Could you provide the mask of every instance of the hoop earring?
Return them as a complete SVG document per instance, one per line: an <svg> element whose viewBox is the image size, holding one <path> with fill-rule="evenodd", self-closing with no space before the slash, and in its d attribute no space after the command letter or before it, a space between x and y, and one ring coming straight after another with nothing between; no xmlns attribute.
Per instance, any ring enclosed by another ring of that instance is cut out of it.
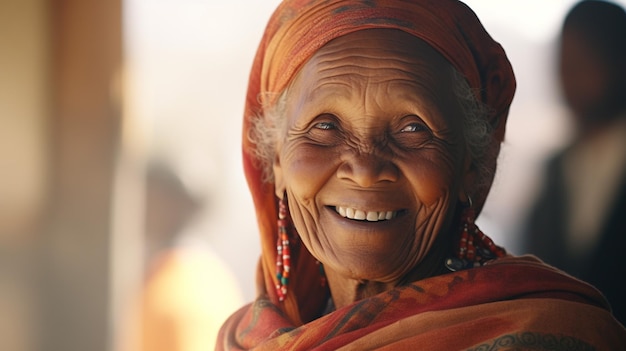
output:
<svg viewBox="0 0 626 351"><path fill-rule="evenodd" d="M505 256L506 252L502 247L498 246L485 234L479 229L475 223L476 215L472 205L471 198L468 197L468 203L462 211L460 219L460 236L458 244L455 249L453 257L447 259L445 265L451 271L457 271L469 268L478 267L483 265L488 261L496 258Z"/></svg>
<svg viewBox="0 0 626 351"><path fill-rule="evenodd" d="M284 300L286 296L291 267L291 252L289 244L289 237L287 231L288 222L287 217L287 207L285 198L281 198L279 201L278 218L277 224L278 224L277 246L276 267L276 277L278 281L276 285L276 291L280 302Z"/></svg>

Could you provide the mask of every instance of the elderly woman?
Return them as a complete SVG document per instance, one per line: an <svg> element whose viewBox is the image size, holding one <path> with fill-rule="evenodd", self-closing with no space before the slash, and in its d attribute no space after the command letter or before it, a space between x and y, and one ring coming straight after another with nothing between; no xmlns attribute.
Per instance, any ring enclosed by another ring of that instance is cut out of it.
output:
<svg viewBox="0 0 626 351"><path fill-rule="evenodd" d="M594 287L572 278L531 257L511 257L474 225L491 185L516 81L503 49L489 36L471 10L456 0L370 1L344 0L286 0L278 7L267 27L255 59L249 83L244 122L244 165L257 213L262 249L257 281L259 298L230 317L221 329L217 350L258 349L262 350L413 349L425 350L498 349L587 349L616 350L626 346L626 331L612 316L607 302Z"/></svg>

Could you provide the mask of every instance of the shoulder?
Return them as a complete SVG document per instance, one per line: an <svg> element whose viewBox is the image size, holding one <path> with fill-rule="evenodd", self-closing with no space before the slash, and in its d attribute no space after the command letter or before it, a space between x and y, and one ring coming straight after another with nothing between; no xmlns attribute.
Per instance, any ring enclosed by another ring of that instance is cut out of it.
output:
<svg viewBox="0 0 626 351"><path fill-rule="evenodd" d="M509 255L491 262L481 268L481 272L476 274L483 275L482 279L490 281L491 285L498 289L509 292L509 298L549 298L589 304L610 311L609 304L603 294L595 287L588 283L574 277L544 262L533 255L513 256Z"/></svg>
<svg viewBox="0 0 626 351"><path fill-rule="evenodd" d="M481 313L488 319L499 322L494 324L493 332L499 327L501 331L495 333L471 350L501 350L518 349L549 350L616 350L626 345L626 329L616 321L609 311L589 304L559 299L547 298L534 298L503 301L480 306Z"/></svg>
<svg viewBox="0 0 626 351"><path fill-rule="evenodd" d="M464 312L474 315L481 315L480 321L492 325L492 334L474 349L505 350L513 346L520 349L559 350L561 346L570 345L564 349L597 350L616 350L626 345L626 329L614 318L604 296L594 287L546 264L536 257L530 256L508 256L497 260L477 270L484 270L491 279L498 276L499 280L490 285L492 289L501 291L497 298L488 303L469 306Z"/></svg>

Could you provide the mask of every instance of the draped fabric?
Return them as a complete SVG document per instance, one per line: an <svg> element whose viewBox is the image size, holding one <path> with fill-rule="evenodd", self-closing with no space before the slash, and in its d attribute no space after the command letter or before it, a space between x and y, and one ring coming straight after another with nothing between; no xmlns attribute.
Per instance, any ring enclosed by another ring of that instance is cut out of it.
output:
<svg viewBox="0 0 626 351"><path fill-rule="evenodd" d="M489 118L494 130L489 168L495 169L497 155L504 137L506 119L515 89L515 78L510 64L501 46L490 37L472 11L462 3L455 0L286 0L281 3L269 21L256 54L249 80L243 124L243 156L245 173L255 206L260 233L262 255L258 280L259 291L267 293L270 301L277 303L275 268L276 257L277 201L273 184L263 182L263 172L254 156L255 144L248 138L253 120L263 113L263 106L271 105L273 97L280 93L288 86L304 63L320 48L331 40L355 31L374 28L386 28L404 31L425 41L447 58L456 69L466 77L477 98L488 106L491 112ZM289 283L289 288L285 301L279 305L293 322L302 323L315 317L326 301L327 292L314 277L318 274L318 266L306 249L295 247L292 251L292 273ZM487 191L473 195L474 206L478 215L487 196Z"/></svg>
<svg viewBox="0 0 626 351"><path fill-rule="evenodd" d="M615 321L603 296L592 286L572 278L544 264L533 256L519 257L507 256L481 267L426 279L364 299L300 326L293 324L277 305L262 297L231 316L222 329L219 338L218 350L424 350L623 350L626 346L626 330Z"/></svg>

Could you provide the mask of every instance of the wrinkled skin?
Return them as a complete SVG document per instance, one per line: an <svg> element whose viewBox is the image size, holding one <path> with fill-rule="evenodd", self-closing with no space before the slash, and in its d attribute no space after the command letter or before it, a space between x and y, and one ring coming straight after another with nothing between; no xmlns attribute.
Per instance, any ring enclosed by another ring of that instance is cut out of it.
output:
<svg viewBox="0 0 626 351"><path fill-rule="evenodd" d="M285 136L280 136L274 170L277 197L287 194L291 216L302 241L309 250L325 267L334 301L338 307L401 284L417 280L436 273L439 268L426 270L426 257L443 269L444 254L430 255L438 235L449 231L458 201L465 201L471 176L462 137L460 108L452 90L452 67L444 58L424 42L400 31L377 29L357 32L335 39L317 52L304 66L290 86L287 103ZM337 207L355 209L357 217L369 214L374 219L374 212L383 212L382 216L392 213L393 219L376 221L349 219L338 213Z"/></svg>

